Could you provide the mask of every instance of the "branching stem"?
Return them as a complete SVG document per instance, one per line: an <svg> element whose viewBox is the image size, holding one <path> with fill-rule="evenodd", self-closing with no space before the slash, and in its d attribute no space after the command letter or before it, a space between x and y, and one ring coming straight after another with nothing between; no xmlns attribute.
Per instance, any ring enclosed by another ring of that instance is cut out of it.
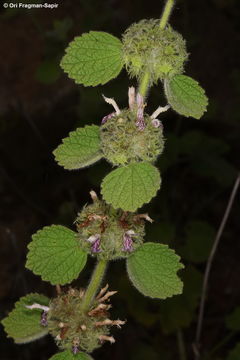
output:
<svg viewBox="0 0 240 360"><path fill-rule="evenodd" d="M105 272L107 265L107 261L105 260L99 260L92 275L92 277L89 284L84 296L82 303L82 307L81 307L83 311L88 311L88 310L95 295L99 288Z"/></svg>
<svg viewBox="0 0 240 360"><path fill-rule="evenodd" d="M160 20L160 25L159 23L160 29L164 29L166 26L170 16L172 10L174 5L174 0L167 0L161 17Z"/></svg>

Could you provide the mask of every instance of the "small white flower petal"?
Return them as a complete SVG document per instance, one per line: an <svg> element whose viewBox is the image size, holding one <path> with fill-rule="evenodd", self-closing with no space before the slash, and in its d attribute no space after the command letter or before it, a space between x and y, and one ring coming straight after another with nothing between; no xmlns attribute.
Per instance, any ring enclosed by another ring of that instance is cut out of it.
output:
<svg viewBox="0 0 240 360"><path fill-rule="evenodd" d="M153 119L157 118L158 115L163 112L167 111L170 107L170 105L167 105L163 107L160 106L155 110L151 116L152 120Z"/></svg>
<svg viewBox="0 0 240 360"><path fill-rule="evenodd" d="M103 95L102 95L105 101L106 102L114 107L115 110L117 115L121 114L120 113L120 110L116 102L113 98L108 98Z"/></svg>
<svg viewBox="0 0 240 360"><path fill-rule="evenodd" d="M133 87L129 87L128 94L129 103L129 107L132 111L134 109L135 101L135 88Z"/></svg>

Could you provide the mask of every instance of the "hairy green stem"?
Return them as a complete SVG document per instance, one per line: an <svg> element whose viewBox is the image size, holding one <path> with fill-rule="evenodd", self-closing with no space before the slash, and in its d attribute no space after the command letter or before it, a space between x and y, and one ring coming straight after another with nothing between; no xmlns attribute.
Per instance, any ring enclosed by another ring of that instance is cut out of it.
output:
<svg viewBox="0 0 240 360"><path fill-rule="evenodd" d="M95 295L99 288L105 272L107 265L108 262L105 260L99 260L92 275L92 277L89 284L84 296L81 307L82 311L86 311L88 310Z"/></svg>
<svg viewBox="0 0 240 360"><path fill-rule="evenodd" d="M160 29L164 29L166 26L172 10L174 5L174 0L167 0L161 17L159 27L160 25Z"/></svg>
<svg viewBox="0 0 240 360"><path fill-rule="evenodd" d="M174 0L167 0L161 17L159 25L160 29L164 29L166 26L170 16L172 10L174 5ZM146 72L142 77L139 84L139 93L145 98L147 94L148 89L150 85L150 73L148 72Z"/></svg>
<svg viewBox="0 0 240 360"><path fill-rule="evenodd" d="M147 92L149 87L150 79L150 75L147 71L143 76L139 84L139 93L144 97L142 98L146 97Z"/></svg>

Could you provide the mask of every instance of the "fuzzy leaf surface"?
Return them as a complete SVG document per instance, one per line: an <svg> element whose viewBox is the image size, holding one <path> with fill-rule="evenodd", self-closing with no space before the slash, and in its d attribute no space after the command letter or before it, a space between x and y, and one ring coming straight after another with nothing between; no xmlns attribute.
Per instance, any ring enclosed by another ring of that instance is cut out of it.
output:
<svg viewBox="0 0 240 360"><path fill-rule="evenodd" d="M86 86L94 86L107 83L110 80L116 77L120 72L123 66L122 53L122 44L120 40L112 35L105 32L91 31L80 36L74 39L66 50L66 53L61 62L61 66L71 79L75 80L76 84L82 84Z"/></svg>
<svg viewBox="0 0 240 360"><path fill-rule="evenodd" d="M178 270L184 267L180 262L179 256L175 254L175 252L166 245L148 242L135 251L127 260L127 269L130 279L135 287L143 294L152 298L156 298L165 299L174 295L181 294L183 287L183 283L177 275Z"/></svg>
<svg viewBox="0 0 240 360"><path fill-rule="evenodd" d="M177 75L170 79L166 79L164 85L165 89L165 93L168 101L172 108L178 113L187 117L192 117L198 119L200 119L206 110L208 102L204 89L195 80L190 77L183 75Z"/></svg>
<svg viewBox="0 0 240 360"><path fill-rule="evenodd" d="M76 279L86 263L87 258L87 254L80 249L75 232L61 225L53 225L51 226L47 226L40 230L32 236L33 241L28 246L29 251L27 257L26 267L34 272L35 275L40 275L43 280L48 281L53 285L59 284L62 285L69 283Z"/></svg>
<svg viewBox="0 0 240 360"><path fill-rule="evenodd" d="M8 335L8 337L12 337L16 343L27 343L38 339L44 336L48 333L47 327L43 327L40 323L41 318L42 310L38 309L27 309L25 305L31 305L34 303L39 303L37 304L48 306L49 300L46 296L35 293L33 293L21 298L17 303L16 301L15 307L2 322L5 330Z"/></svg>
<svg viewBox="0 0 240 360"><path fill-rule="evenodd" d="M60 353L58 353L51 357L49 360L93 360L93 358L89 355L83 352L80 352L75 355L71 352L71 351L67 350Z"/></svg>
<svg viewBox="0 0 240 360"><path fill-rule="evenodd" d="M53 153L58 164L62 166L66 169L70 170L82 168L90 165L101 159L102 155L101 152L101 148L99 131L99 127L95 125L87 126L83 128L79 128L75 131L71 132L67 138L63 139L63 143L56 148Z"/></svg>
<svg viewBox="0 0 240 360"><path fill-rule="evenodd" d="M105 201L111 204L115 208L120 208L126 211L135 211L145 203L147 203L156 195L161 183L160 175L158 169L149 163L145 162L138 163L133 163L123 167L118 168L107 175L102 182L102 188L101 192Z"/></svg>

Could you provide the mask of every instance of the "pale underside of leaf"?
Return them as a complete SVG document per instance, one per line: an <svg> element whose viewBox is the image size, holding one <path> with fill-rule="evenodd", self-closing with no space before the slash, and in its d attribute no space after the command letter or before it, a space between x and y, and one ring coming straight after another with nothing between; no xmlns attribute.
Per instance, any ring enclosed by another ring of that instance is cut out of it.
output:
<svg viewBox="0 0 240 360"><path fill-rule="evenodd" d="M205 111L207 106L208 102L204 89L195 80L190 77L183 75L177 75L172 78L165 80L164 86L167 99L172 108L178 113L187 117L193 117L197 119L201 118Z"/></svg>
<svg viewBox="0 0 240 360"><path fill-rule="evenodd" d="M41 276L43 280L48 281L54 285L58 284L63 285L69 283L78 277L79 274L85 265L87 258L87 254L80 249L75 232L63 226L58 225L46 226L33 235L33 241L28 245L29 251L27 259L26 267L34 272L34 274Z"/></svg>
<svg viewBox="0 0 240 360"><path fill-rule="evenodd" d="M156 167L146 162L139 163L133 163L123 167L114 170L104 178L102 185L102 193L104 200L115 208L120 208L126 211L135 211L145 203L148 203L156 194L160 186L161 181L159 172Z"/></svg>
<svg viewBox="0 0 240 360"><path fill-rule="evenodd" d="M29 294L26 296L21 298L15 305L15 307L9 314L2 322L4 326L5 330L9 337L12 337L17 344L28 343L38 339L44 336L48 333L48 329L40 324L42 310L36 309L31 310L26 308L26 305L31 305L34 303L38 303L45 306L49 304L49 299L43 295L35 294Z"/></svg>
<svg viewBox="0 0 240 360"><path fill-rule="evenodd" d="M99 127L95 125L90 126L85 126L84 128L80 128L75 131L71 132L67 138L63 139L63 143L56 148L53 153L58 164L69 170L78 169L88 166L94 163L102 158L101 147L100 142Z"/></svg>
<svg viewBox="0 0 240 360"><path fill-rule="evenodd" d="M70 78L74 79L77 84L82 84L86 86L94 86L107 83L110 80L116 77L120 72L123 66L122 53L122 44L120 40L112 35L104 32L91 31L80 36L74 39L66 50L66 54L61 61L61 66Z"/></svg>
<svg viewBox="0 0 240 360"><path fill-rule="evenodd" d="M175 252L166 245L154 243L146 243L133 253L127 260L127 269L130 279L135 287L143 294L150 297L164 299L182 293L183 284L177 275L177 271L184 266L179 262L180 258Z"/></svg>

